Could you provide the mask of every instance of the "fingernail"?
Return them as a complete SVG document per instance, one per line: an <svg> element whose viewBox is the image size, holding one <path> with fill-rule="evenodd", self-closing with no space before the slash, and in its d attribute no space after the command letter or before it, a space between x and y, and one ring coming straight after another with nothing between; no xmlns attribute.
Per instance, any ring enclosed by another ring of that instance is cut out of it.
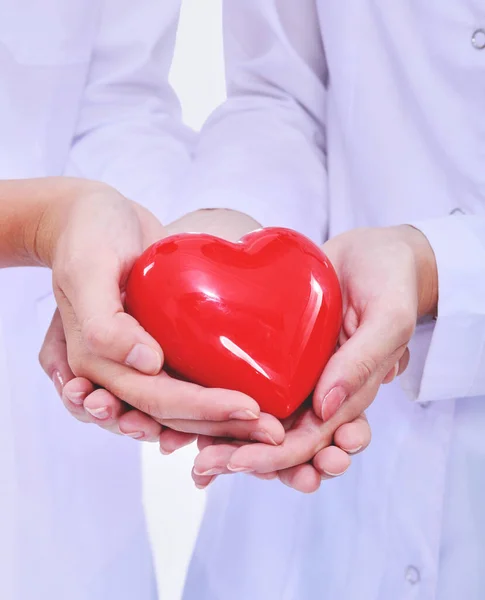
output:
<svg viewBox="0 0 485 600"><path fill-rule="evenodd" d="M84 409L91 415L95 418L99 420L105 420L110 417L110 412L109 407L105 406L103 407L92 409L88 408Z"/></svg>
<svg viewBox="0 0 485 600"><path fill-rule="evenodd" d="M136 344L129 353L126 359L126 363L127 365L147 374L155 374L159 372L161 367L161 358L159 354L150 347L144 344Z"/></svg>
<svg viewBox="0 0 485 600"><path fill-rule="evenodd" d="M85 400L86 394L82 392L68 392L70 393L65 393L65 396L67 400L76 405L81 406Z"/></svg>
<svg viewBox="0 0 485 600"><path fill-rule="evenodd" d="M219 475L223 473L223 469L219 468L216 468L210 469L206 471L201 472L194 468L194 473L199 476L212 476Z"/></svg>
<svg viewBox="0 0 485 600"><path fill-rule="evenodd" d="M60 396L62 396L62 392L64 385L64 383L61 375L59 371L55 371L52 376L52 380L54 384L55 388L59 395Z"/></svg>
<svg viewBox="0 0 485 600"><path fill-rule="evenodd" d="M338 477L342 475L347 471L348 467L347 468L342 471L343 472L337 473L333 473L326 471L324 471L325 474L331 477Z"/></svg>
<svg viewBox="0 0 485 600"><path fill-rule="evenodd" d="M240 420L257 420L259 417L255 413L251 411L246 409L247 410L239 410L234 412L229 415L229 419Z"/></svg>
<svg viewBox="0 0 485 600"><path fill-rule="evenodd" d="M361 445L355 448L351 449L344 450L349 454L352 455L357 453L361 450L363 446Z"/></svg>
<svg viewBox="0 0 485 600"><path fill-rule="evenodd" d="M145 433L140 431L137 431L133 432L120 432L124 435L133 439L140 439L144 437Z"/></svg>
<svg viewBox="0 0 485 600"><path fill-rule="evenodd" d="M255 431L257 432L253 432L248 436L251 440L267 444L270 444L275 446L278 445L268 432L262 431Z"/></svg>
<svg viewBox="0 0 485 600"><path fill-rule="evenodd" d="M160 448L160 453L163 455L167 456L172 454L174 452L172 451L166 450L161 447Z"/></svg>
<svg viewBox="0 0 485 600"><path fill-rule="evenodd" d="M347 396L345 391L342 387L338 386L333 388L327 393L322 402L322 406L321 410L322 416L322 420L325 422L329 420L337 411L345 400Z"/></svg>
<svg viewBox="0 0 485 600"><path fill-rule="evenodd" d="M228 463L227 468L228 470L234 473L251 473L255 472L251 469L246 467L237 466L229 464Z"/></svg>

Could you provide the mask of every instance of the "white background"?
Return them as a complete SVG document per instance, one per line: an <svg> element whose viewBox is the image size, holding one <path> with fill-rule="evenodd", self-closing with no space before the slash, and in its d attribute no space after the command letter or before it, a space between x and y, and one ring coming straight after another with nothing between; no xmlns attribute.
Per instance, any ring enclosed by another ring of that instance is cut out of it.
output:
<svg viewBox="0 0 485 600"><path fill-rule="evenodd" d="M205 494L194 487L190 475L196 448L189 447L169 457L160 454L156 445L145 445L143 452L145 489L144 494L149 528L153 546L161 600L180 600L185 573L202 514ZM185 121L193 128L199 129L209 114L224 98L224 81L221 24L221 0L183 0L176 52L172 69L171 81L181 101Z"/></svg>

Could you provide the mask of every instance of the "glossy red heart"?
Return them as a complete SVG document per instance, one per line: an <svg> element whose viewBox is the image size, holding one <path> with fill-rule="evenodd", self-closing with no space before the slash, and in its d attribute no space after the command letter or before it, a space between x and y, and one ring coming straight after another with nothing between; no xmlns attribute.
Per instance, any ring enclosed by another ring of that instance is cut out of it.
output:
<svg viewBox="0 0 485 600"><path fill-rule="evenodd" d="M242 391L254 398L265 412L283 419L297 409L311 393L336 345L341 325L342 303L338 279L332 266L319 247L302 235L288 229L268 228L251 233L235 244L204 234L181 234L167 238L151 246L136 262L127 283L126 309L160 343L165 355L165 363L173 372L190 381L209 387L218 387Z"/></svg>

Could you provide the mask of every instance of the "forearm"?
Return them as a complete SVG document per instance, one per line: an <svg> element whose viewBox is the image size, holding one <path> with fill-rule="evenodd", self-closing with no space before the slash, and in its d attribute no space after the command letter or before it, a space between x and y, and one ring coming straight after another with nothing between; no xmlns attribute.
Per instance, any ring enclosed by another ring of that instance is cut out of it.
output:
<svg viewBox="0 0 485 600"><path fill-rule="evenodd" d="M194 162L171 214L172 218L203 208L230 209L248 214L264 226L290 227L303 233L319 244L325 239L327 228L326 192L326 143L325 120L326 116L325 59L318 26L318 16L313 2L303 6L267 0L262 11L259 0L245 0L244 2L224 3L225 58L227 89L227 100L211 116L202 130L194 151ZM304 40L298 34L305 30Z"/></svg>
<svg viewBox="0 0 485 600"><path fill-rule="evenodd" d="M207 209L205 210L199 210L189 213L168 225L167 230L170 235L187 232L206 233L232 241L238 241L243 235L260 228L260 224L252 218L244 213L233 210L223 209Z"/></svg>
<svg viewBox="0 0 485 600"><path fill-rule="evenodd" d="M10 180L0 182L0 268L19 266L49 266L55 239L63 225L64 208L71 199L95 190L101 184L72 178L53 177L40 179Z"/></svg>
<svg viewBox="0 0 485 600"><path fill-rule="evenodd" d="M135 2L128 0L104 0L102 17L86 83L76 131L64 174L102 181L114 187L126 197L145 206L163 222L168 221L168 205L178 194L178 188L190 166L191 150L195 136L182 122L179 102L168 80L174 47L181 0L142 0Z"/></svg>

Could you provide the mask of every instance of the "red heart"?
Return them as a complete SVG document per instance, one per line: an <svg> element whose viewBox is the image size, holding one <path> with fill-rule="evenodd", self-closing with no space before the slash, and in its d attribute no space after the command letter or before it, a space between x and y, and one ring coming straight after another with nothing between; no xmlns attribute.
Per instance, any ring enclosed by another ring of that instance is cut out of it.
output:
<svg viewBox="0 0 485 600"><path fill-rule="evenodd" d="M342 303L339 283L333 267L320 249L304 236L293 231L279 228L268 228L246 235L239 243L231 243L206 234L183 234L169 237L151 246L136 262L128 280L126 300L128 312L160 343L165 355L165 364L175 373L190 381L209 387L218 387L242 391L255 399L263 411L284 419L297 409L311 393L324 367L335 349L341 325Z"/></svg>

